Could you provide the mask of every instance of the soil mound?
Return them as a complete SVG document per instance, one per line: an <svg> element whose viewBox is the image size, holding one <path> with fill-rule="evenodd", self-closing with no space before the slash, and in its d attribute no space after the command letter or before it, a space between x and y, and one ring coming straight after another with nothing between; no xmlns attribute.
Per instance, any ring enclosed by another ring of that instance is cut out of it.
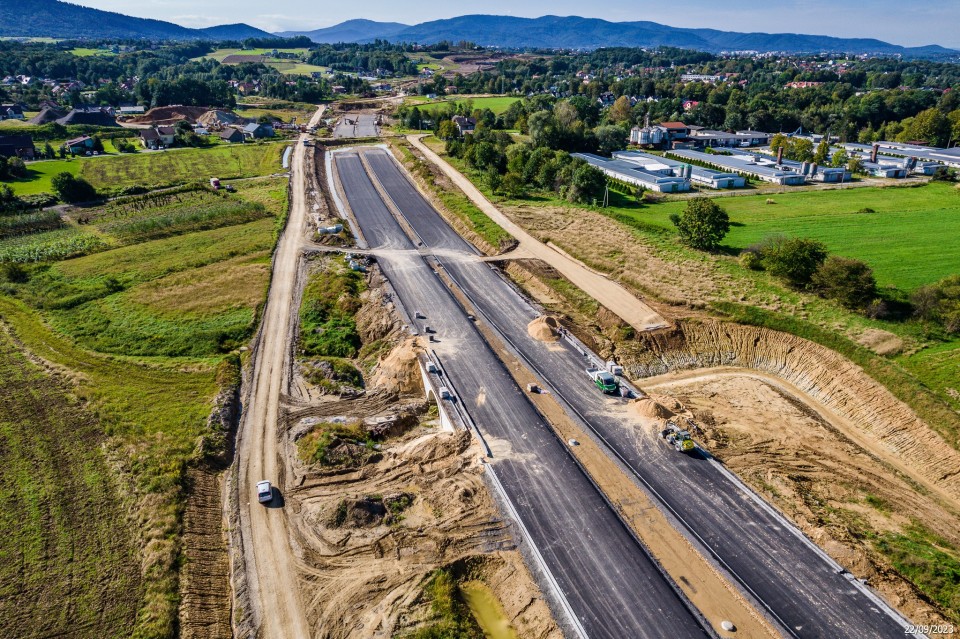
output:
<svg viewBox="0 0 960 639"><path fill-rule="evenodd" d="M665 419L673 416L674 413L661 404L648 397L638 399L630 403L629 406L632 411L642 417L656 419Z"/></svg>
<svg viewBox="0 0 960 639"><path fill-rule="evenodd" d="M557 342L560 338L559 330L560 325L557 319L552 316L542 316L535 319L528 324L528 333L535 339L546 342Z"/></svg>
<svg viewBox="0 0 960 639"><path fill-rule="evenodd" d="M50 107L44 107L38 114L29 120L29 123L39 125L50 123L66 116L66 112Z"/></svg>
<svg viewBox="0 0 960 639"><path fill-rule="evenodd" d="M380 362L373 380L373 385L401 395L411 396L424 393L422 378L417 357L421 349L414 338L409 338L402 342L385 357Z"/></svg>
<svg viewBox="0 0 960 639"><path fill-rule="evenodd" d="M197 118L197 123L209 127L223 126L242 122L244 119L235 113L221 110L211 110L204 113Z"/></svg>
<svg viewBox="0 0 960 639"><path fill-rule="evenodd" d="M152 108L143 115L130 119L129 122L140 124L151 124L170 123L182 120L186 120L190 122L196 122L199 117L206 113L209 109L205 107L187 106L168 106Z"/></svg>

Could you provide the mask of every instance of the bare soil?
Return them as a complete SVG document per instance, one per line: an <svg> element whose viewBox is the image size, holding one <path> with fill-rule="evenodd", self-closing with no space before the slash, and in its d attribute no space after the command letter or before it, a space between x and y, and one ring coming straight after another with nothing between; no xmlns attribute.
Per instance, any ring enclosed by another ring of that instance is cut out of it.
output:
<svg viewBox="0 0 960 639"><path fill-rule="evenodd" d="M886 461L845 436L822 405L778 379L742 369L712 368L672 373L643 380L644 388L662 403L678 405L680 414L691 417L702 427L696 438L724 463L795 522L812 539L853 574L867 582L916 624L939 624L947 621L915 587L893 570L864 533L901 532L915 520L955 546L960 544L960 512L923 490Z"/></svg>

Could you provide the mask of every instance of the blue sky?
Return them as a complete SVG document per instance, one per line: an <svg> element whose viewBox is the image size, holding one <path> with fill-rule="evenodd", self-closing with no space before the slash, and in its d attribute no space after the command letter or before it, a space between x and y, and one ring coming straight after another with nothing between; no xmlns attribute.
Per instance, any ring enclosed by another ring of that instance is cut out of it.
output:
<svg viewBox="0 0 960 639"><path fill-rule="evenodd" d="M789 32L854 37L871 37L906 46L937 44L960 49L960 3L956 0L935 0L931 3L912 0L687 0L682 3L645 0L598 0L586 3L581 0L528 0L520 4L514 0L486 0L482 3L418 2L409 3L396 0L367 0L357 3L308 0L277 0L268 3L256 0L70 0L76 4L144 17L162 19L193 27L238 22L244 22L270 31L311 29L328 26L353 18L403 22L409 24L470 13L481 13L534 17L545 14L596 17L614 21L649 20L679 27L704 27L735 31Z"/></svg>

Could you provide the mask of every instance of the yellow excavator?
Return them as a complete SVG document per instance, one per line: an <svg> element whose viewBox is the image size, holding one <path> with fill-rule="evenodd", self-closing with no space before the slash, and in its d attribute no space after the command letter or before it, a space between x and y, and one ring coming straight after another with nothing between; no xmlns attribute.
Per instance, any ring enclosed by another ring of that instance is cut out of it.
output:
<svg viewBox="0 0 960 639"><path fill-rule="evenodd" d="M661 437L677 451L687 453L691 452L697 447L691 436L689 431L683 430L673 421L668 421L665 428L661 431Z"/></svg>

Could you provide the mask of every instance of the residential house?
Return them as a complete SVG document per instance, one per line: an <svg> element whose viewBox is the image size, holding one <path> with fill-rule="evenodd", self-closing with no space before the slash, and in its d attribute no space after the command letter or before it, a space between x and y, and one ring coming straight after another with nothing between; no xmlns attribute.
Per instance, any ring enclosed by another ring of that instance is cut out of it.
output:
<svg viewBox="0 0 960 639"><path fill-rule="evenodd" d="M688 112L692 110L697 107L701 102L692 100L687 100L682 102L682 107L685 112Z"/></svg>
<svg viewBox="0 0 960 639"><path fill-rule="evenodd" d="M335 85L331 87L331 89L333 94L345 94L346 92L346 87L341 85Z"/></svg>
<svg viewBox="0 0 960 639"><path fill-rule="evenodd" d="M118 110L120 115L131 116L137 115L141 115L145 113L145 107L138 105L127 105L125 106L121 105Z"/></svg>
<svg viewBox="0 0 960 639"><path fill-rule="evenodd" d="M2 104L0 107L0 120L24 120L25 118L22 105L18 104Z"/></svg>
<svg viewBox="0 0 960 639"><path fill-rule="evenodd" d="M461 136L468 132L474 131L476 127L476 119L471 117L466 117L461 115L457 115L450 119L457 128L458 132Z"/></svg>
<svg viewBox="0 0 960 639"><path fill-rule="evenodd" d="M145 148L154 150L171 146L175 143L176 135L176 131L174 127L166 126L160 126L147 129L143 129L139 131L139 136L141 143Z"/></svg>
<svg viewBox="0 0 960 639"><path fill-rule="evenodd" d="M63 146L70 153L74 155L82 155L92 150L94 146L94 139L89 136L85 135L74 139L66 141Z"/></svg>
<svg viewBox="0 0 960 639"><path fill-rule="evenodd" d="M243 143L245 138L244 134L238 128L229 127L221 131L219 135L220 139L229 143Z"/></svg>
<svg viewBox="0 0 960 639"><path fill-rule="evenodd" d="M28 135L8 135L6 136L0 136L0 156L5 157L17 157L26 160L32 160L35 156L35 148L32 138Z"/></svg>
<svg viewBox="0 0 960 639"><path fill-rule="evenodd" d="M275 133L272 125L268 124L254 123L250 123L244 127L243 132L244 137L253 139L257 139L273 137Z"/></svg>
<svg viewBox="0 0 960 639"><path fill-rule="evenodd" d="M139 131L139 138L143 147L147 149L156 150L160 148L161 144L159 134L155 128L151 128L149 129L143 129Z"/></svg>

